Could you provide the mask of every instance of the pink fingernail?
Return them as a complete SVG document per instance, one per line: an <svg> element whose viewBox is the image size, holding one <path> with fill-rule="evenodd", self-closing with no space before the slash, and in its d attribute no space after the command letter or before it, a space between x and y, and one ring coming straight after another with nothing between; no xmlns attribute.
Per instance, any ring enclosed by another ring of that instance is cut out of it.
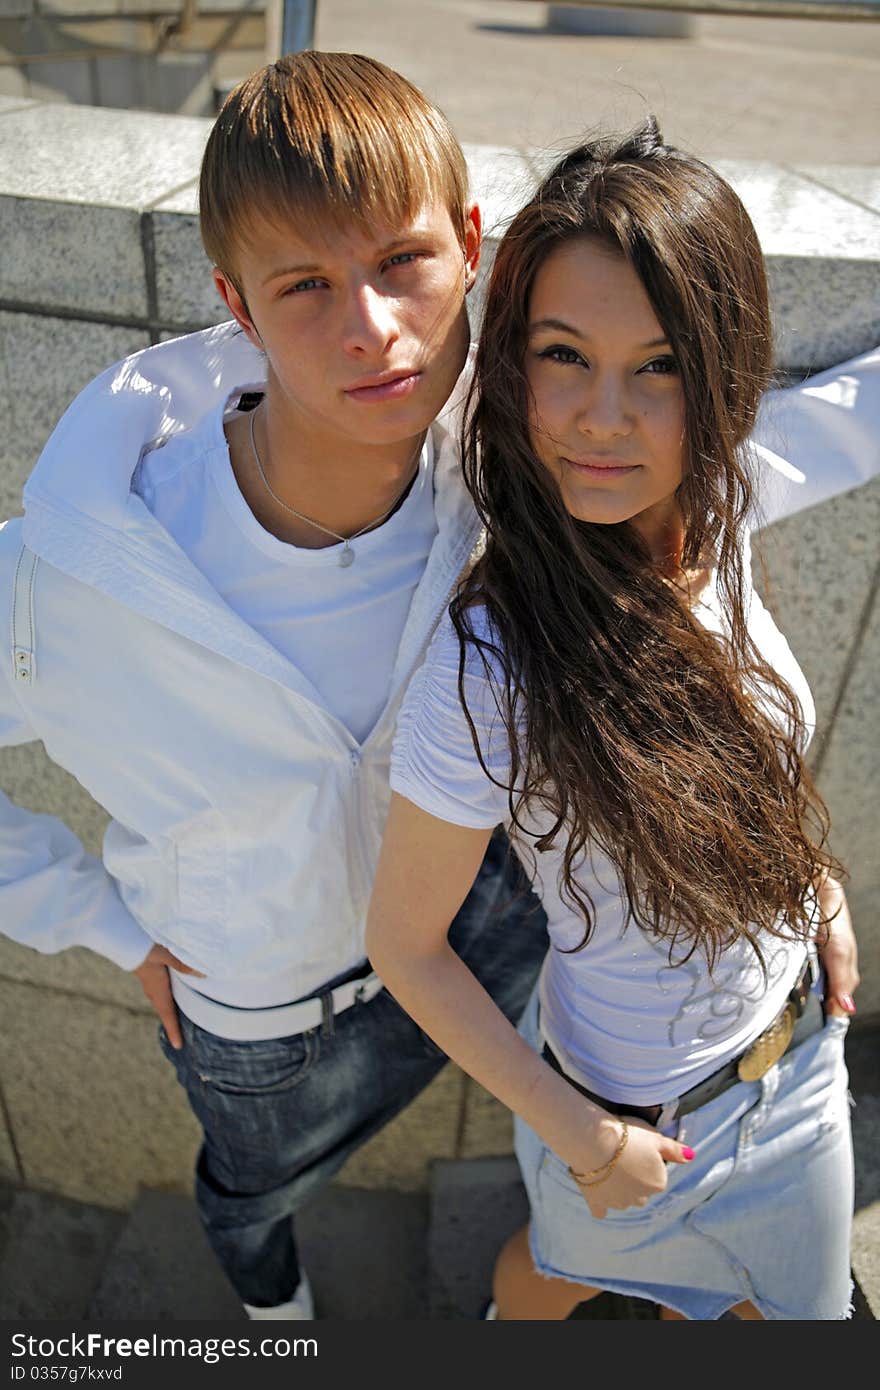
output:
<svg viewBox="0 0 880 1390"><path fill-rule="evenodd" d="M689 1161L695 1157L695 1152L690 1146L682 1146L682 1154L685 1159Z"/></svg>
<svg viewBox="0 0 880 1390"><path fill-rule="evenodd" d="M855 1014L856 1008L853 997L847 994L838 996L841 1005L847 1013Z"/></svg>

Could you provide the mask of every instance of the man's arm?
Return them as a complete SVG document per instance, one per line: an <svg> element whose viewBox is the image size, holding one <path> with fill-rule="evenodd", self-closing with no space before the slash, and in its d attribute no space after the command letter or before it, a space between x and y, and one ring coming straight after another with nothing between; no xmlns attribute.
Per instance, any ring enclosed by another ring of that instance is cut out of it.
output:
<svg viewBox="0 0 880 1390"><path fill-rule="evenodd" d="M198 973L148 936L128 912L111 877L65 825L53 817L33 815L17 807L0 792L0 930L18 942L48 954L76 945L86 946L136 974L175 1048L183 1045L172 995L168 967L189 975ZM264 360L231 323L145 349L110 367L82 390L57 424L26 487L25 501L31 493L53 495L56 476L75 475L81 494L95 476L91 456L95 437L134 469L141 443L173 434L194 424L236 385L265 380ZM0 651L0 747L39 739L19 705Z"/></svg>
<svg viewBox="0 0 880 1390"><path fill-rule="evenodd" d="M764 526L865 483L880 472L880 347L813 377L795 387L768 392L762 403L750 442L761 463L756 502L756 527Z"/></svg>
<svg viewBox="0 0 880 1390"><path fill-rule="evenodd" d="M188 974L197 974L162 946L155 945L124 906L115 883L100 861L87 853L78 838L56 817L23 810L0 791L0 921L3 933L20 944L50 955L73 945L84 946L104 956L124 970L135 973L175 1047L182 1046L179 1022L171 993L168 966ZM11 659L6 651L0 653L0 748L36 741L38 734L31 729L12 688Z"/></svg>

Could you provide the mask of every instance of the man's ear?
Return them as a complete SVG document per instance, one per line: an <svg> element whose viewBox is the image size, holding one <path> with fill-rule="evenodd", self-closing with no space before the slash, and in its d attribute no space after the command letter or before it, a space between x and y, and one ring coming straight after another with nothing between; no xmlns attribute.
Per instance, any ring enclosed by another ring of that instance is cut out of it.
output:
<svg viewBox="0 0 880 1390"><path fill-rule="evenodd" d="M215 286L232 314L254 347L262 352L263 348L261 339L251 318L246 302L227 275L216 266L212 272Z"/></svg>
<svg viewBox="0 0 880 1390"><path fill-rule="evenodd" d="M482 231L482 222L480 210L478 204L473 203L467 211L465 221L464 253L465 257L465 289L466 293L471 290L475 282L481 253Z"/></svg>

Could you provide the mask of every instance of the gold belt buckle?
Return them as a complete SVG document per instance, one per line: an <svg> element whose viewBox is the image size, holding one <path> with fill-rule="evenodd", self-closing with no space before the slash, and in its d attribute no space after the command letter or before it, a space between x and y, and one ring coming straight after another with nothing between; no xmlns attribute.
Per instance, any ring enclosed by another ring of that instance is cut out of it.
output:
<svg viewBox="0 0 880 1390"><path fill-rule="evenodd" d="M744 1081L752 1081L760 1079L781 1057L787 1049L793 1033L796 1016L795 1004L789 1001L779 1015L755 1041L739 1060L737 1070L739 1078Z"/></svg>

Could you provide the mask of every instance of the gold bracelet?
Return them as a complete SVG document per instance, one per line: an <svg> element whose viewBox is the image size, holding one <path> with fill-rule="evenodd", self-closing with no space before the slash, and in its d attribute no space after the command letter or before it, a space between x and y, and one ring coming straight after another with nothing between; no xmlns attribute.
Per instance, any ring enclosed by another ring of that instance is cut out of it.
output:
<svg viewBox="0 0 880 1390"><path fill-rule="evenodd" d="M568 1170L570 1175L580 1187L590 1187L602 1183L610 1177L628 1142L629 1130L626 1120L621 1117L622 1134L617 1148L611 1159L605 1164L585 1174L576 1173L569 1165Z"/></svg>

